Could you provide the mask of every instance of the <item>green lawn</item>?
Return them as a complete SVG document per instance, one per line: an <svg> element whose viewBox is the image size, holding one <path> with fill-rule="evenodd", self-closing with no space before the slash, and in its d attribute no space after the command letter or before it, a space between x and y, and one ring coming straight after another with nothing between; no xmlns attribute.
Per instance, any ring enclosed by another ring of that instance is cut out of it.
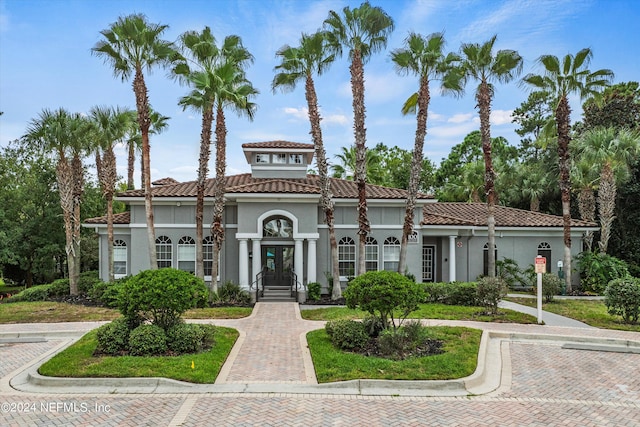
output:
<svg viewBox="0 0 640 427"><path fill-rule="evenodd" d="M533 316L505 309L500 309L498 316L493 316L482 314L483 309L479 307L454 306L441 304L421 304L418 310L410 314L409 318L420 319L457 320L492 322L502 322L532 324L537 323L537 319ZM362 319L367 313L359 310L349 309L345 307L330 307L328 308L302 310L301 314L304 319L311 320L319 320Z"/></svg>
<svg viewBox="0 0 640 427"><path fill-rule="evenodd" d="M82 378L93 377L112 378L135 377L162 377L195 383L214 383L239 334L235 329L220 327L216 327L215 346L210 350L203 353L169 357L104 356L94 357L93 353L97 345L96 330L89 332L76 343L54 357L40 367L39 374L56 377L78 377Z"/></svg>
<svg viewBox="0 0 640 427"><path fill-rule="evenodd" d="M75 322L88 321L109 321L121 316L117 310L101 307L90 307L74 304L44 301L40 302L27 302L5 303L0 304L0 324L19 323ZM252 307L215 307L213 308L194 309L186 312L183 317L189 319L232 319L246 317L252 313Z"/></svg>
<svg viewBox="0 0 640 427"><path fill-rule="evenodd" d="M461 378L470 375L475 371L477 364L477 359L482 331L475 329L456 327L434 327L429 329L430 339L444 340L443 353L431 356L411 358L401 361L395 361L377 357L372 357L336 350L331 343L329 338L324 329L314 331L307 333L307 340L312 356L318 382L322 383L360 379L415 380L441 380Z"/></svg>
<svg viewBox="0 0 640 427"><path fill-rule="evenodd" d="M607 329L613 329L640 332L640 325L632 325L624 324L621 317L608 314L606 306L602 300L596 300L556 299L552 302L548 303L543 303L543 310L581 321L591 326ZM507 298L507 300L520 304L536 308L538 301L534 298Z"/></svg>

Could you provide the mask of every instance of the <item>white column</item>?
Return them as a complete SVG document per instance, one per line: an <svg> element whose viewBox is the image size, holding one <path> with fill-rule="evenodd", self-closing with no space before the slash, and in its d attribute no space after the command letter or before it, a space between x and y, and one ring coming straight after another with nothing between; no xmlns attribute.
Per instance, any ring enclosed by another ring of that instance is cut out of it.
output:
<svg viewBox="0 0 640 427"><path fill-rule="evenodd" d="M303 239L295 239L294 260L294 271L297 276L298 282L303 283L304 276L303 275Z"/></svg>
<svg viewBox="0 0 640 427"><path fill-rule="evenodd" d="M452 282L456 280L456 236L449 236L449 282Z"/></svg>
<svg viewBox="0 0 640 427"><path fill-rule="evenodd" d="M308 246L307 261L307 283L317 282L316 273L316 239L309 239L307 242Z"/></svg>
<svg viewBox="0 0 640 427"><path fill-rule="evenodd" d="M249 281L250 284L256 280L256 276L260 273L262 261L261 260L261 243L260 239L252 239L252 275Z"/></svg>
<svg viewBox="0 0 640 427"><path fill-rule="evenodd" d="M250 282L249 281L249 275L248 244L247 239L239 239L239 260L238 264L239 268L239 284L241 288L248 290Z"/></svg>

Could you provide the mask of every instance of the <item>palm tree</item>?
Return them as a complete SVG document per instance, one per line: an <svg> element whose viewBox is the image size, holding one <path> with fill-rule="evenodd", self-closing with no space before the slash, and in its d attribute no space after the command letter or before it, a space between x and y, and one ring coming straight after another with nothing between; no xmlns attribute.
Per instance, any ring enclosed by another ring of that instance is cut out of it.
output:
<svg viewBox="0 0 640 427"><path fill-rule="evenodd" d="M277 51L276 55L281 57L281 63L274 68L277 72L272 83L272 89L293 90L298 82L305 81L305 97L307 101L311 133L314 144L316 161L319 176L321 193L321 206L325 215L324 220L328 227L329 233L333 283L337 285L332 287L332 299L337 299L342 297L339 273L338 249L335 231L334 204L332 198L328 173L328 167L320 123L321 117L319 112L317 95L313 78L314 74L321 75L331 64L336 56L328 50L326 34L320 31L310 35L302 34L299 47L284 46Z"/></svg>
<svg viewBox="0 0 640 427"><path fill-rule="evenodd" d="M556 104L554 108L555 127L558 143L559 185L561 192L564 240L564 254L565 280L567 293L572 291L571 277L571 192L569 143L571 139L570 130L570 108L568 97L572 94L578 94L581 99L596 95L609 84L613 77L613 71L603 68L592 73L588 68L593 53L588 47L579 51L575 56L570 54L565 55L561 62L558 57L551 55L543 55L537 60L544 68L544 74L540 75L530 73L523 78L523 83L531 86L538 91L551 94ZM551 126L547 126L545 132L549 135Z"/></svg>
<svg viewBox="0 0 640 427"><path fill-rule="evenodd" d="M160 39L161 35L169 26L149 23L143 14L133 14L120 18L107 29L100 32L106 38L98 42L92 49L92 53L100 57L104 58L105 62L112 66L116 77L120 77L123 81L128 80L133 73L133 90L136 98L137 118L141 134L142 144L142 170L147 230L148 234L148 245L150 268L157 269L157 263L152 202L150 168L150 152L149 131L151 123L149 112L148 92L144 77L144 70L150 71L157 66L166 66L180 57L170 42Z"/></svg>
<svg viewBox="0 0 640 427"><path fill-rule="evenodd" d="M131 113L133 118L130 122L130 127L127 132L127 140L125 141L128 152L128 157L127 190L131 190L135 188L134 176L135 168L135 152L142 152L142 139L137 118L137 112L132 110ZM150 106L149 111L150 124L149 133L151 135L156 135L165 131L168 126L168 121L170 117L165 116L156 111ZM141 170L143 170L143 164L141 160ZM144 175L141 171L141 177Z"/></svg>
<svg viewBox="0 0 640 427"><path fill-rule="evenodd" d="M354 172L356 168L356 154L357 150L354 145L349 147L341 147L341 153L334 156L340 162L331 166L332 177L349 180L354 180ZM375 148L366 150L365 159L366 181L371 184L378 185L385 185L385 172L383 169L381 156Z"/></svg>
<svg viewBox="0 0 640 427"><path fill-rule="evenodd" d="M625 182L629 178L630 166L640 153L640 134L626 129L619 129L611 128L597 128L587 131L577 139L578 157L587 164L600 170L597 202L601 228L601 234L599 246L601 252L606 253L613 223L617 189L617 183Z"/></svg>
<svg viewBox="0 0 640 427"><path fill-rule="evenodd" d="M113 148L115 144L123 140L131 128L131 123L135 116L135 111L118 108L94 107L89 113L95 127L95 152L97 173L102 191L107 203L107 222L108 272L110 281L114 281L114 262L113 245L114 241L113 224L113 199L116 188L117 176L116 159Z"/></svg>
<svg viewBox="0 0 640 427"><path fill-rule="evenodd" d="M365 273L365 246L366 238L370 230L370 226L367 214L366 185L366 140L364 90L364 65L372 54L386 47L388 37L394 28L394 20L379 7L372 7L368 2L364 2L361 6L352 10L348 6L344 7L342 16L331 10L324 24L328 32L329 43L338 55L342 55L343 47L349 50L351 85L353 99L354 121L354 133L356 149L356 160L355 179L358 190L358 221L359 225L358 274Z"/></svg>
<svg viewBox="0 0 640 427"><path fill-rule="evenodd" d="M84 184L84 174L82 158L89 146L93 130L88 120L79 114L72 114L61 108L55 111L43 110L37 119L31 120L24 139L35 147L52 153L56 158L56 177L64 222L66 242L65 247L70 285L70 295L77 295L80 269L80 205Z"/></svg>
<svg viewBox="0 0 640 427"><path fill-rule="evenodd" d="M591 222L595 222L596 218L596 203L595 192L598 182L598 174L591 163L582 158L578 158L572 165L571 172L571 180L573 189L577 193L578 209L581 219ZM584 237L584 241L587 252L592 250L593 239L594 235L592 231L586 231Z"/></svg>
<svg viewBox="0 0 640 427"><path fill-rule="evenodd" d="M220 48L216 45L216 41L209 27L205 27L202 32L190 31L185 33L180 36L183 51L188 59L179 63L173 71L178 78L190 85L193 89L188 95L181 98L178 104L185 108L190 107L202 113L202 124L197 182L196 219L196 276L204 279L203 232L204 200L209 161L211 150L210 148L214 115L214 107L218 82L216 71L230 62L242 70L247 63L252 61L252 57L242 45L241 39L237 36L228 36Z"/></svg>
<svg viewBox="0 0 640 427"><path fill-rule="evenodd" d="M456 176L451 178L444 186L441 193L437 199L444 201L461 201L479 203L483 201L481 196L481 192L484 185L483 175L484 169L483 161L477 160L462 165Z"/></svg>
<svg viewBox="0 0 640 427"><path fill-rule="evenodd" d="M495 90L493 82L506 83L512 80L521 72L523 62L521 56L514 50L500 50L493 54L493 48L498 36L494 36L484 44L472 43L466 43L461 46L462 60L459 72L463 79L471 78L479 83L476 92L477 107L479 111L481 136L485 167L485 191L487 202L488 248L495 247L495 204L499 201L495 188L495 181L496 177L492 161L492 151L490 131L490 121L491 103ZM495 276L495 251L488 251L488 273L490 277Z"/></svg>
<svg viewBox="0 0 640 427"><path fill-rule="evenodd" d="M406 266L406 259L408 238L413 230L415 203L417 196L423 164L423 150L427 127L428 109L430 101L430 91L429 84L432 79L448 79L442 83L442 89L461 90L458 82L454 74L450 73L451 67L460 58L454 54L444 55L443 50L445 42L443 33L434 33L425 38L421 34L411 33L405 41L405 46L392 52L391 57L399 74L412 74L418 76L419 82L418 92L414 93L405 103L402 110L403 114L417 113L417 122L413 153L411 162L409 182L399 260L398 272L403 273Z"/></svg>

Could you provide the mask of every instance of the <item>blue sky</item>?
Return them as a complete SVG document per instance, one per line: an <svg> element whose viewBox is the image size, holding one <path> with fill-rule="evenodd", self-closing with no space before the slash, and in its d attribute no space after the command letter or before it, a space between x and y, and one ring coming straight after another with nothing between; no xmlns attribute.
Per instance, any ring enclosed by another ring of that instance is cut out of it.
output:
<svg viewBox="0 0 640 427"><path fill-rule="evenodd" d="M300 0L144 0L0 0L0 112L0 147L23 135L29 122L43 110L63 107L72 112L87 112L95 104L136 108L131 84L114 78L111 69L89 51L101 37L100 32L123 15L143 12L150 22L170 25L164 38L173 41L183 32L210 26L219 41L229 34L239 35L256 60L248 71L248 77L261 93L255 100L259 107L253 123L227 112L228 174L249 171L240 147L242 143L281 139L299 142L311 142L303 86L290 93L271 92L271 83L277 63L275 52L285 44L297 45L302 32L312 33L319 28L330 10L340 11L344 6L357 7L361 1L328 0L324 1ZM594 52L591 69L608 68L614 70L616 82L640 80L640 0L371 0L373 5L382 7L394 19L396 27L385 50L372 58L365 66L368 147L381 142L411 150L414 141L415 116L401 116L400 109L404 101L417 87L416 78L397 75L389 58L390 50L401 47L410 30L428 35L444 30L448 51L457 51L462 42L484 42L497 33L496 49L516 49L524 58L524 74L541 71L535 60L542 54L565 55L589 46ZM152 179L172 176L180 181L193 180L196 176L200 128L199 114L177 107L177 100L189 90L166 77L166 71L156 70L147 80L150 102L156 110L171 118L168 131L151 139ZM476 86L470 83L463 98L441 96L433 86L424 154L437 163L470 132L479 128L473 95ZM340 148L353 144L352 112L348 65L346 57L333 64L329 72L316 79L325 142L331 161ZM526 90L513 83L498 86L493 104L492 136L504 136L515 146L519 140L509 114L527 98ZM124 150L118 150L119 174L126 176ZM572 100L573 120L580 119L580 102Z"/></svg>

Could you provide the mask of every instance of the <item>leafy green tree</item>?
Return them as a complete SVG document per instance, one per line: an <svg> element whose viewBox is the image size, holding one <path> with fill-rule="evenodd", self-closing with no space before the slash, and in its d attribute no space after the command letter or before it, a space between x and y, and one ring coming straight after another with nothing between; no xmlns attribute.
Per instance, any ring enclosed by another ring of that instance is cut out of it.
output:
<svg viewBox="0 0 640 427"><path fill-rule="evenodd" d="M587 129L592 129L598 127L607 127L624 128L640 130L640 86L638 82L627 82L625 83L619 83L606 88L603 92L601 99L589 99L583 104L584 116L583 126Z"/></svg>
<svg viewBox="0 0 640 427"><path fill-rule="evenodd" d="M485 167L485 191L487 202L488 243L490 248L495 246L495 204L499 201L495 189L495 171L493 167L490 128L490 117L491 103L495 89L493 82L506 83L512 80L521 72L523 61L521 57L515 50L498 50L494 56L493 49L497 36L493 36L490 40L482 44L476 43L466 43L461 46L461 61L460 72L463 79L472 79L478 82L476 93L477 107L479 111L481 136ZM489 277L495 276L495 251L489 251L488 264Z"/></svg>
<svg viewBox="0 0 640 427"><path fill-rule="evenodd" d="M365 246L366 238L370 231L370 225L367 215L366 186L366 149L364 65L372 55L386 47L388 38L394 27L393 19L381 8L371 6L369 2L364 2L357 8L344 7L341 15L332 10L324 23L329 43L338 55L342 55L343 48L349 50L351 85L353 99L354 121L354 135L356 150L356 165L354 177L358 188L358 218L359 228L358 273L362 274L365 270Z"/></svg>
<svg viewBox="0 0 640 427"><path fill-rule="evenodd" d="M543 150L541 138L543 135L543 130L551 118L553 113L551 104L553 102L549 93L543 92L533 92L528 95L528 99L512 112L512 122L520 126L514 131L522 138L520 142L520 154L524 160L532 160L537 161L541 156Z"/></svg>
<svg viewBox="0 0 640 427"><path fill-rule="evenodd" d="M382 143L378 143L371 151L377 152L380 158L382 177L382 185L393 188L408 189L410 176L410 167L413 156L413 152L395 146L389 147ZM434 187L434 175L436 168L435 164L428 158L423 158L418 188L419 191L426 193L432 192Z"/></svg>
<svg viewBox="0 0 640 427"><path fill-rule="evenodd" d="M107 29L100 31L105 40L99 41L92 49L92 53L104 59L106 63L112 66L116 77L120 77L124 81L130 79L133 73L133 90L136 98L137 118L141 134L142 144L142 166L143 185L145 196L145 205L150 269L157 269L157 263L151 189L149 129L151 124L148 91L144 76L144 70L150 71L157 66L166 66L180 58L172 43L160 38L169 26L149 23L143 14L133 14L121 17Z"/></svg>
<svg viewBox="0 0 640 427"><path fill-rule="evenodd" d="M333 283L339 283L339 269L338 248L335 233L334 205L331 194L326 153L323 142L322 131L320 124L321 118L318 106L318 100L313 78L314 74L321 75L331 64L335 58L335 54L331 52L327 44L326 33L319 31L312 35L302 34L299 47L293 47L286 45L277 51L276 55L281 58L281 63L274 68L277 72L272 83L272 89L293 90L298 82L305 81L305 97L307 101L308 113L315 150L316 163L318 167L321 193L321 206L325 215L324 221L328 225L330 245ZM332 286L332 299L341 298L342 291L340 286Z"/></svg>
<svg viewBox="0 0 640 427"><path fill-rule="evenodd" d="M334 156L339 162L331 166L332 172L332 177L341 179L354 180L355 176L357 149L354 145L349 147L341 147L341 152ZM374 148L366 151L365 159L366 167L366 178L367 182L376 185L385 185L385 171L382 164L383 160L378 150Z"/></svg>
<svg viewBox="0 0 640 427"><path fill-rule="evenodd" d="M540 75L531 73L522 78L523 83L532 87L537 92L549 94L555 100L554 113L555 122L545 127L547 134L557 135L558 146L559 182L561 193L564 236L564 260L566 289L568 293L572 291L571 274L571 183L570 176L571 162L569 150L569 144L571 139L570 128L570 107L568 97L573 94L579 95L583 99L596 95L609 84L613 77L613 71L606 69L602 69L592 72L588 68L592 55L592 51L586 48L579 51L576 55L568 54L563 57L562 62L558 57L551 55L543 55L537 60L544 68L544 73Z"/></svg>
<svg viewBox="0 0 640 427"><path fill-rule="evenodd" d="M461 92L462 88L456 74L450 72L460 58L454 54L445 54L443 50L445 44L444 35L440 33L434 33L426 37L412 32L405 41L405 45L401 48L392 51L391 58L395 65L396 70L401 74L410 74L418 77L418 91L412 95L405 103L402 109L403 114L416 113L417 121L414 145L411 162L408 190L399 259L398 272L404 272L406 265L407 244L409 236L413 231L415 203L419 187L423 163L423 151L427 128L428 109L430 101L430 80L442 80L441 88Z"/></svg>

